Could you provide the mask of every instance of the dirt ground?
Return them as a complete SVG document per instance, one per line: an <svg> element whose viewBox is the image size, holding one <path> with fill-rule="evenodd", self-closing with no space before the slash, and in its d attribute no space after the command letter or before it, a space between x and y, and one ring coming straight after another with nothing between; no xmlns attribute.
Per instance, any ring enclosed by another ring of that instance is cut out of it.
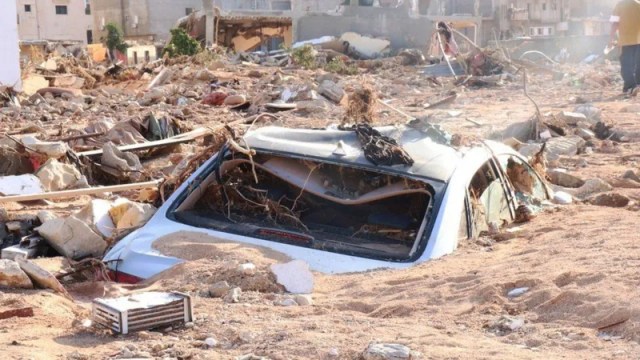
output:
<svg viewBox="0 0 640 360"><path fill-rule="evenodd" d="M314 306L278 306L279 301L288 295L281 293L266 269L279 259L259 249L220 242L205 242L201 237L183 233L177 240L159 245L164 252L183 256L189 260L139 289L108 283L83 283L69 286L74 302L44 290L0 291L0 309L33 306L35 317L0 320L0 348L4 359L106 359L121 356L124 347L143 356L189 359L230 359L249 354L276 359L359 359L369 342L399 343L421 353L423 359L633 359L640 355L640 308L638 297L640 254L637 231L639 188L617 187L613 190L630 198L632 203L625 208L601 207L580 203L547 209L530 222L510 229L511 238L482 238L464 243L454 254L404 270L385 270L339 275L315 274ZM406 67L364 76L389 103L413 116L426 116L449 132L481 139L534 115L534 106L524 95L520 80L496 88L458 89L459 98L449 105L427 111L421 106L446 92L429 86L415 68ZM187 291L194 295L197 320L192 327L117 336L97 327L87 327L91 298L151 289ZM640 101L619 96L619 84L594 81L602 73L615 75L615 64L584 68L576 66L575 73L588 74L578 87L572 82L554 82L550 73L530 74L529 92L543 112L572 111L577 103L587 101L602 109L605 121L631 133L640 130L640 116L635 112L625 112L625 108ZM596 141L593 153L574 156L559 164L584 179L597 178L612 182L629 169L639 171L640 141L617 144L615 152L601 151L604 142ZM279 122L289 126L314 127L341 121L342 109L334 109L316 116L281 115ZM243 289L239 304L205 296L209 286L224 279ZM258 273L249 278L235 274L229 268L248 261L257 265ZM381 106L378 111L378 123L398 123L403 117ZM500 319L523 318L525 324L514 331L501 331ZM84 202L80 200L37 207L68 211ZM217 114L209 120L200 116L194 123L216 123L221 117L230 120L234 114ZM508 291L525 287L529 289L519 297L507 297ZM213 337L219 346L206 350L203 340ZM34 210L14 203L11 211Z"/></svg>

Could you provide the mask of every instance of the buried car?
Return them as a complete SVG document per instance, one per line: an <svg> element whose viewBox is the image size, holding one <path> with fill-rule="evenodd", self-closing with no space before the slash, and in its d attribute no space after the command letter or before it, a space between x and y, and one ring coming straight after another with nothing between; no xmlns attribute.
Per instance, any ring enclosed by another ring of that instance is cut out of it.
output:
<svg viewBox="0 0 640 360"><path fill-rule="evenodd" d="M329 273L362 271L379 268L403 268L453 252L461 241L514 222L519 205L549 199L550 191L540 176L523 157L505 145L489 141L461 150L437 143L424 132L405 126L387 126L372 130L397 145L390 150L403 152L404 164L379 163L370 156L372 142L365 144L357 131L335 129L311 130L265 127L250 132L242 139L249 151L227 145L200 167L170 197L146 225L130 234L114 246L104 258L117 281L132 282L151 277L184 260L162 254L154 248L154 241L181 232L199 232L207 239L264 247L291 258L306 261L313 270Z"/></svg>

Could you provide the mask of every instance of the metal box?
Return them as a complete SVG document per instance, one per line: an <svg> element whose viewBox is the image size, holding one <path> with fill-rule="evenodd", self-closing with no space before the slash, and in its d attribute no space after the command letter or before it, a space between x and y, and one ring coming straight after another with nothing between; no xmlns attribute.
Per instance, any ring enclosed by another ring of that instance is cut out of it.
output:
<svg viewBox="0 0 640 360"><path fill-rule="evenodd" d="M189 295L177 292L166 293L162 292L146 292L123 297L108 299L100 298L94 299L92 309L94 322L104 326L117 333L126 334L136 331L152 329L165 326L193 321L193 307L192 300Z"/></svg>

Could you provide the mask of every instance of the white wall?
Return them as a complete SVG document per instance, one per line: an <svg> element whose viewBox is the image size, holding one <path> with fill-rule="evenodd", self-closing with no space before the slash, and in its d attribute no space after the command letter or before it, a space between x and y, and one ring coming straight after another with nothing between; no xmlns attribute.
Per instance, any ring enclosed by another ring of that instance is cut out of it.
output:
<svg viewBox="0 0 640 360"><path fill-rule="evenodd" d="M42 40L65 41L78 41L87 42L87 30L92 30L93 26L93 16L85 14L85 0L15 0L18 5L17 10L20 22L19 27L20 40ZM68 15L57 15L55 8L56 5L60 5L67 6ZM26 13L25 9L25 5L30 5L31 11ZM94 42L99 40L94 32ZM3 2L10 0L0 0Z"/></svg>
<svg viewBox="0 0 640 360"><path fill-rule="evenodd" d="M2 1L0 5L0 53L2 57L0 61L0 84L14 86L18 91L21 87L20 78L19 53L18 32L16 6L16 1Z"/></svg>

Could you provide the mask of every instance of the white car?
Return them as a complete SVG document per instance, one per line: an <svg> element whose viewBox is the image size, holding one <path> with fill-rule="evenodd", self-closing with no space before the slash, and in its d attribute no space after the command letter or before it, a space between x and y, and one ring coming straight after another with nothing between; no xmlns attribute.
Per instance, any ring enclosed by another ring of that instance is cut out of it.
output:
<svg viewBox="0 0 640 360"><path fill-rule="evenodd" d="M252 131L245 136L243 145L255 151L253 157L233 146L226 146L210 159L176 190L146 225L130 234L114 246L104 257L116 281L134 282L151 277L183 261L163 254L154 249L154 241L176 232L199 232L209 236L203 238L218 239L267 248L292 258L306 261L312 270L328 273L342 273L384 268L404 268L454 252L460 241L473 237L486 230L513 222L520 203L549 199L550 190L522 156L503 144L488 141L460 151L433 141L433 136L407 126L375 128L382 134L396 140L412 160L410 165L374 165L363 149L362 142L353 130L309 130L266 127Z"/></svg>

